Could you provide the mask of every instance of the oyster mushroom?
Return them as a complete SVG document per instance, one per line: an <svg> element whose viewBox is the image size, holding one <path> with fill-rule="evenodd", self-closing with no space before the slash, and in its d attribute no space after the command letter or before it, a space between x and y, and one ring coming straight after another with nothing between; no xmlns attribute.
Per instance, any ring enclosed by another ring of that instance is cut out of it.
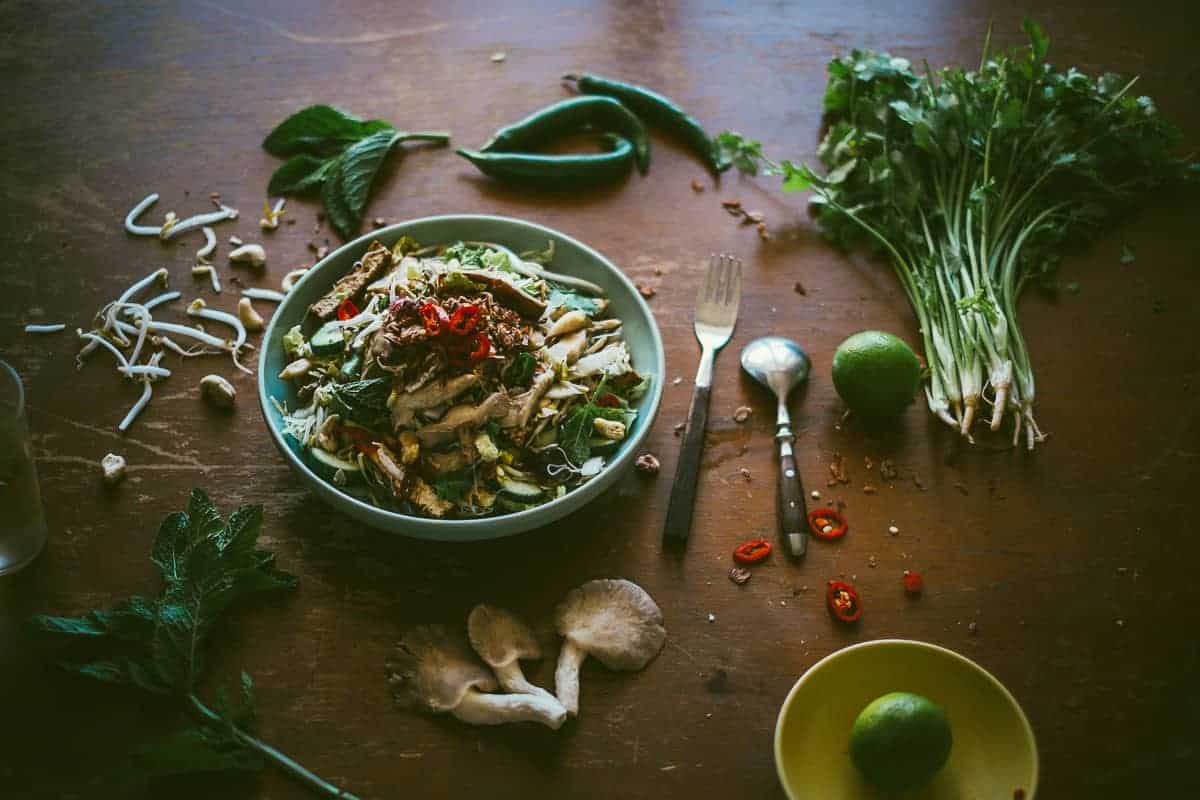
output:
<svg viewBox="0 0 1200 800"><path fill-rule="evenodd" d="M532 631L521 619L508 610L480 603L470 613L468 620L468 633L472 647L493 670L502 688L509 692L534 694L560 705L554 695L528 681L521 670L519 660L537 660L542 658L542 650Z"/></svg>
<svg viewBox="0 0 1200 800"><path fill-rule="evenodd" d="M558 633L566 638L560 653L555 676L557 697L570 716L578 714L579 670L583 662L590 654L611 670L634 671L642 669L656 656L663 646L666 636L661 610L650 596L639 586L624 579L603 579L590 581L569 592L555 610L555 623Z"/></svg>
<svg viewBox="0 0 1200 800"><path fill-rule="evenodd" d="M464 637L440 625L416 627L403 636L387 666L393 696L398 705L409 710L432 714L449 713L469 724L488 725L527 721L541 723L553 729L559 728L567 717L564 709L555 701L531 694L490 694L498 688L495 676L477 659Z"/></svg>

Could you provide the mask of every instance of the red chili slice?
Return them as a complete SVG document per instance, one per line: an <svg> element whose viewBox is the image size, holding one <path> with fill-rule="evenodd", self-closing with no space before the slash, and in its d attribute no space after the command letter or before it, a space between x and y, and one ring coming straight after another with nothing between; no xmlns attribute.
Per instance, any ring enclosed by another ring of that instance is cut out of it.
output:
<svg viewBox="0 0 1200 800"><path fill-rule="evenodd" d="M480 318L480 310L478 306L471 304L459 307L450 318L447 326L450 333L459 336L464 336L472 332L476 327Z"/></svg>
<svg viewBox="0 0 1200 800"><path fill-rule="evenodd" d="M920 594L923 589L923 578L919 573L906 570L903 572L902 581L906 593L913 595Z"/></svg>
<svg viewBox="0 0 1200 800"><path fill-rule="evenodd" d="M357 449L361 452L369 456L373 454L378 448L378 444L370 432L363 428L353 425L342 425L341 429L352 441Z"/></svg>
<svg viewBox="0 0 1200 800"><path fill-rule="evenodd" d="M822 508L809 512L808 517L811 532L816 537L821 539L830 540L839 538L847 532L848 526L846 521L840 513L834 509Z"/></svg>
<svg viewBox="0 0 1200 800"><path fill-rule="evenodd" d="M346 299L339 304L336 310L337 319L341 321L348 320L359 315L360 311L358 307L350 299Z"/></svg>
<svg viewBox="0 0 1200 800"><path fill-rule="evenodd" d="M603 407L614 408L620 408L621 404L620 399L614 394L607 392L596 400L596 404Z"/></svg>
<svg viewBox="0 0 1200 800"><path fill-rule="evenodd" d="M860 618L862 611L860 596L855 588L847 582L831 580L827 583L826 598L828 609L840 622L851 623L856 621Z"/></svg>
<svg viewBox="0 0 1200 800"><path fill-rule="evenodd" d="M772 549L772 545L767 541L763 539L754 539L740 544L733 552L733 557L735 561L744 564L749 564L761 561L769 555Z"/></svg>
<svg viewBox="0 0 1200 800"><path fill-rule="evenodd" d="M486 358L491 352L492 346L490 338L486 334L478 333L471 338L471 349L466 352L466 359L470 364L474 364Z"/></svg>
<svg viewBox="0 0 1200 800"><path fill-rule="evenodd" d="M444 309L439 305L433 302L426 302L419 308L419 314L426 331L431 336L438 336L449 323L449 317Z"/></svg>

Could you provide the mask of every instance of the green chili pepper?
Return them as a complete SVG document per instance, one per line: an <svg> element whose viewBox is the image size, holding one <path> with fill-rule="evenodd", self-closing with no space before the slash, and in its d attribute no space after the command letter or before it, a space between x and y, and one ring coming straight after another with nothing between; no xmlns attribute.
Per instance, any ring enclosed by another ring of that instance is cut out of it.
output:
<svg viewBox="0 0 1200 800"><path fill-rule="evenodd" d="M456 152L471 162L483 173L496 178L543 185L547 187L569 189L581 183L596 183L616 179L626 173L633 159L634 146L627 138L608 133L605 137L614 148L606 153L550 155L503 152L480 152L460 148Z"/></svg>
<svg viewBox="0 0 1200 800"><path fill-rule="evenodd" d="M618 100L645 120L681 138L704 162L716 174L729 168L730 162L719 157L712 138L698 121L669 98L644 87L591 74L576 75L569 74L564 76L564 80L574 81L579 91L589 95L608 96Z"/></svg>
<svg viewBox="0 0 1200 800"><path fill-rule="evenodd" d="M480 152L517 152L541 145L559 136L590 126L600 131L617 133L631 140L635 149L639 171L645 174L649 165L649 139L644 125L629 109L613 98L601 96L581 96L568 99L548 106L511 125L500 129L480 148Z"/></svg>

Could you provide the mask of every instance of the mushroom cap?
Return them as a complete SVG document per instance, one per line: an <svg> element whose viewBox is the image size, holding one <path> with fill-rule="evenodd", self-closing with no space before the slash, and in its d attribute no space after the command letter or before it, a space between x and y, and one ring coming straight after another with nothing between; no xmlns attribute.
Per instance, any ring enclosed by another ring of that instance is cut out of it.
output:
<svg viewBox="0 0 1200 800"><path fill-rule="evenodd" d="M542 650L532 630L516 615L505 609L485 604L480 604L472 609L468 618L468 633L471 645L481 658L492 667L503 667L519 660L542 658Z"/></svg>
<svg viewBox="0 0 1200 800"><path fill-rule="evenodd" d="M392 657L387 664L394 697L397 703L406 708L431 713L447 712L457 707L469 690L476 689L487 692L499 689L495 677L475 656L464 637L443 625L423 625L412 629L401 638Z"/></svg>
<svg viewBox="0 0 1200 800"><path fill-rule="evenodd" d="M664 644L666 635L661 611L655 602L640 586L624 579L601 579L591 581L569 592L555 611L555 625L560 634L610 669L632 671L641 669L658 654Z"/></svg>

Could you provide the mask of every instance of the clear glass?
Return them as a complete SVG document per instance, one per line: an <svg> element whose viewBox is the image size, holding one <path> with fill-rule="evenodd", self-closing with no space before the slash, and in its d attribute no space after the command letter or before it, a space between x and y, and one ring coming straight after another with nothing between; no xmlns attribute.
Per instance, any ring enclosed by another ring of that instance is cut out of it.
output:
<svg viewBox="0 0 1200 800"><path fill-rule="evenodd" d="M0 361L0 575L16 572L30 563L41 551L48 537L25 412L23 387L20 378L7 363Z"/></svg>

